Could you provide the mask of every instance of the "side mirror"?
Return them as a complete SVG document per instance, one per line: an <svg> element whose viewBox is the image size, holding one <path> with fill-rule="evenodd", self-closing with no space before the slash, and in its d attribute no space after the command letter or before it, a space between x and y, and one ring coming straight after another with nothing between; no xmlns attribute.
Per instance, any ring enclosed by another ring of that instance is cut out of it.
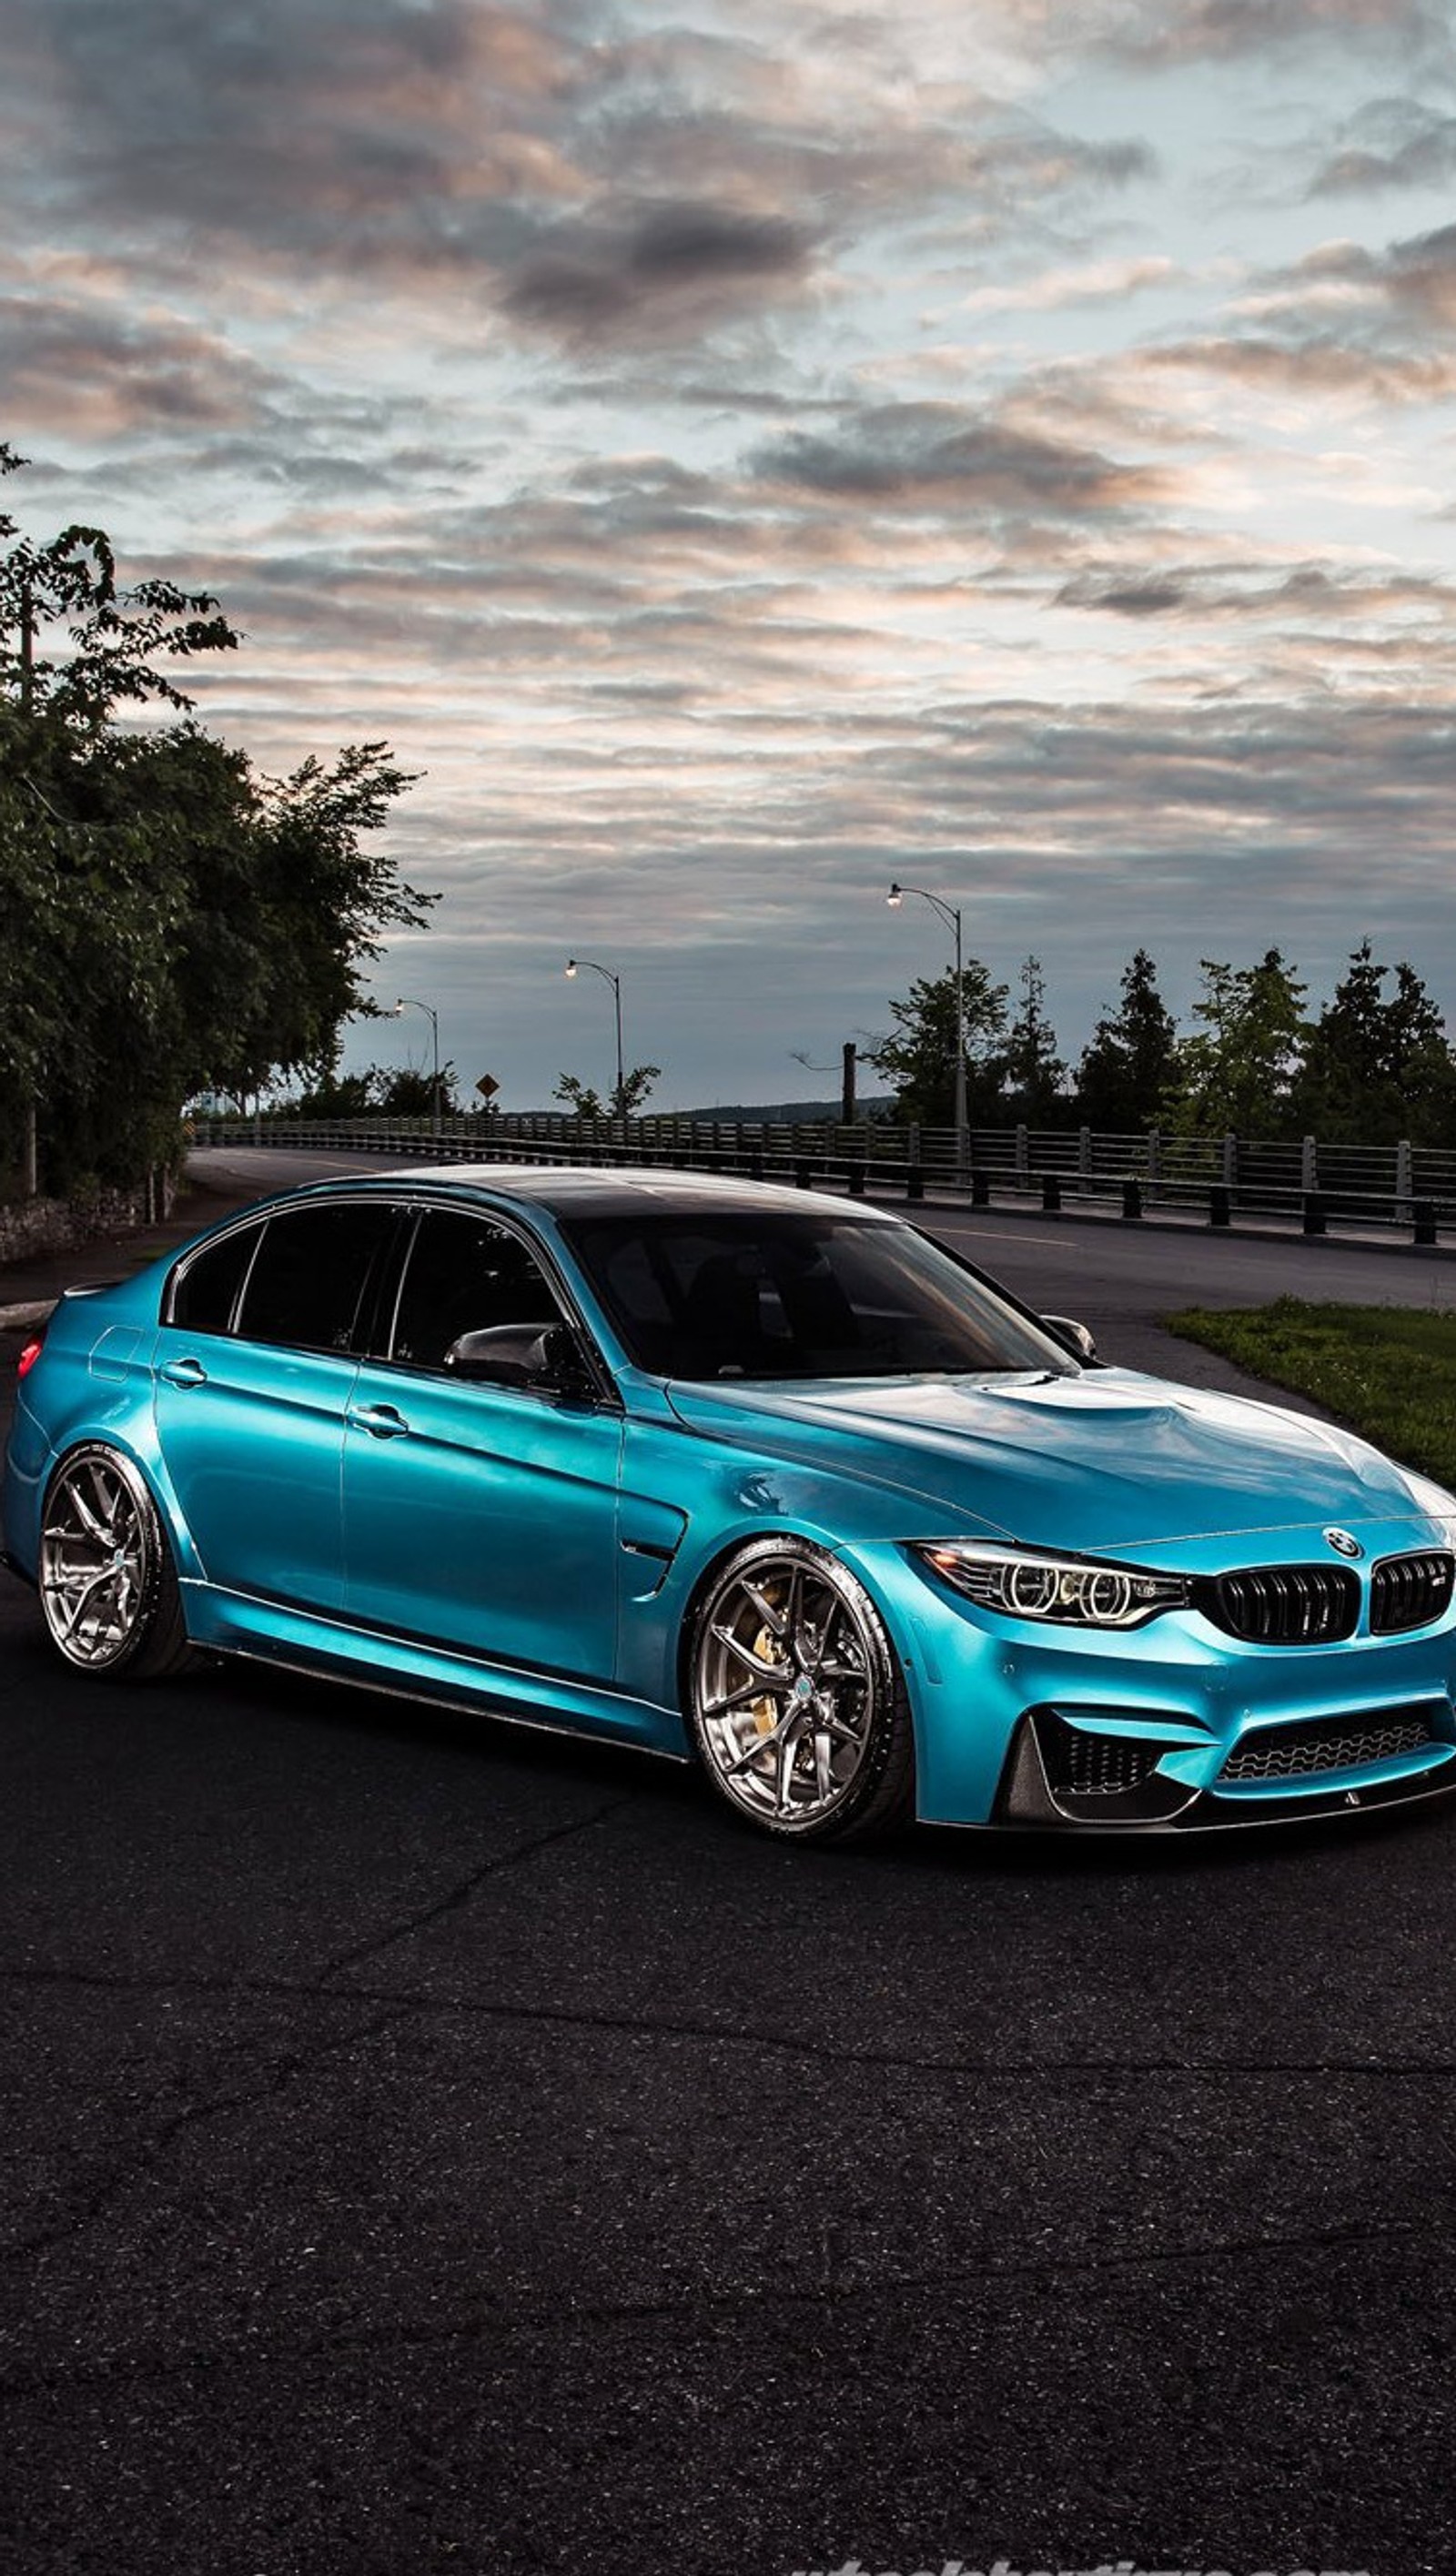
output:
<svg viewBox="0 0 1456 2576"><path fill-rule="evenodd" d="M459 1335L444 1354L444 1367L467 1380L506 1387L565 1393L590 1392L590 1379L573 1333L560 1323L527 1322L479 1329Z"/></svg>
<svg viewBox="0 0 1456 2576"><path fill-rule="evenodd" d="M1093 1364L1097 1358L1095 1339L1087 1326L1077 1320L1053 1314L1043 1314L1040 1318L1042 1325L1077 1358L1085 1364Z"/></svg>

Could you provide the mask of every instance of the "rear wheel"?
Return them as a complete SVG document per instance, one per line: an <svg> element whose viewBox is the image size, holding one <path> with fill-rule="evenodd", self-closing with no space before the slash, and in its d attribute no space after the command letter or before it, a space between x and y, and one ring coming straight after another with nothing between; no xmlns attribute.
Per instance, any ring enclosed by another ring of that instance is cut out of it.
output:
<svg viewBox="0 0 1456 2576"><path fill-rule="evenodd" d="M691 1650L689 1716L698 1749L715 1790L740 1814L776 1836L827 1842L864 1841L909 1818L914 1802L913 1728L905 1689L884 1624L863 1585L837 1558L805 1541L787 1537L751 1543L727 1562L700 1606Z"/></svg>
<svg viewBox="0 0 1456 2576"><path fill-rule="evenodd" d="M180 1669L191 1658L175 1570L158 1513L141 1475L124 1456L101 1443L89 1443L64 1458L47 1491L38 1569L41 1608L52 1643L69 1665L99 1678L155 1679Z"/></svg>

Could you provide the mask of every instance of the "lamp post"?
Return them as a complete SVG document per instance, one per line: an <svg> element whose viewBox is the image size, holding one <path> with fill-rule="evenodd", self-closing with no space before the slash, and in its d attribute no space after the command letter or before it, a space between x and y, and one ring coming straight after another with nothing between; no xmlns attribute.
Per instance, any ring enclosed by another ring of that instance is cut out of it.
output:
<svg viewBox="0 0 1456 2576"><path fill-rule="evenodd" d="M397 997L393 1015L399 1016L405 1007L419 1008L427 1014L431 1022L433 1055L432 1092L432 1133L438 1137L441 1131L441 1113L438 1014L436 1009L429 1004L411 997Z"/></svg>
<svg viewBox="0 0 1456 2576"><path fill-rule="evenodd" d="M905 894L914 895L930 904L938 916L954 932L956 1025L954 1111L957 1169L964 1170L968 1130L965 1055L965 1014L962 972L962 911L939 895L922 888L892 882L886 898L889 907L898 909Z"/></svg>
<svg viewBox="0 0 1456 2576"><path fill-rule="evenodd" d="M564 971L568 979L575 979L580 967L587 967L608 982L613 992L615 1019L616 1066L616 1110L625 1123L626 1115L621 996L621 980L618 974L592 960L570 958Z"/></svg>

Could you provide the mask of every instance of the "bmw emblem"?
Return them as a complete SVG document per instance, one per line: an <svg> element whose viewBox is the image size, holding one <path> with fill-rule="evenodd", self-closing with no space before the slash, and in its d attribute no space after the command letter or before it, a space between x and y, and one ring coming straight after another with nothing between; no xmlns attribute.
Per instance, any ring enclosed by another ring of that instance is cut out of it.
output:
<svg viewBox="0 0 1456 2576"><path fill-rule="evenodd" d="M1327 1544L1341 1557L1352 1560L1360 1558L1363 1554L1362 1544L1353 1534L1341 1528L1333 1527L1324 1530L1323 1536Z"/></svg>

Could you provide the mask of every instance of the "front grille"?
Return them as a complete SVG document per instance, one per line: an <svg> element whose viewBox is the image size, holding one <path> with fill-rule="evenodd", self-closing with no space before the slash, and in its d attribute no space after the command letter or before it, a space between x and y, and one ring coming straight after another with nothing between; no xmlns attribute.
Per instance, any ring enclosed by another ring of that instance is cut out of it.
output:
<svg viewBox="0 0 1456 2576"><path fill-rule="evenodd" d="M1350 1569L1315 1564L1246 1569L1216 1577L1199 1587L1197 1598L1206 1615L1225 1631L1245 1641L1271 1645L1315 1645L1338 1640L1354 1634L1360 1607L1360 1580Z"/></svg>
<svg viewBox="0 0 1456 2576"><path fill-rule="evenodd" d="M1056 1793L1080 1796L1120 1795L1137 1788L1154 1771L1166 1745L1141 1739L1089 1733L1056 1721L1043 1727L1042 1743L1049 1783Z"/></svg>
<svg viewBox="0 0 1456 2576"><path fill-rule="evenodd" d="M1275 1727L1240 1744L1228 1757L1218 1778L1223 1781L1276 1780L1366 1766L1420 1749L1433 1740L1422 1715L1393 1713L1358 1722L1324 1721Z"/></svg>
<svg viewBox="0 0 1456 2576"><path fill-rule="evenodd" d="M1450 1606L1456 1574L1456 1558L1441 1550L1388 1558L1377 1563L1372 1572L1370 1623L1373 1634L1393 1634L1415 1629L1439 1619Z"/></svg>

